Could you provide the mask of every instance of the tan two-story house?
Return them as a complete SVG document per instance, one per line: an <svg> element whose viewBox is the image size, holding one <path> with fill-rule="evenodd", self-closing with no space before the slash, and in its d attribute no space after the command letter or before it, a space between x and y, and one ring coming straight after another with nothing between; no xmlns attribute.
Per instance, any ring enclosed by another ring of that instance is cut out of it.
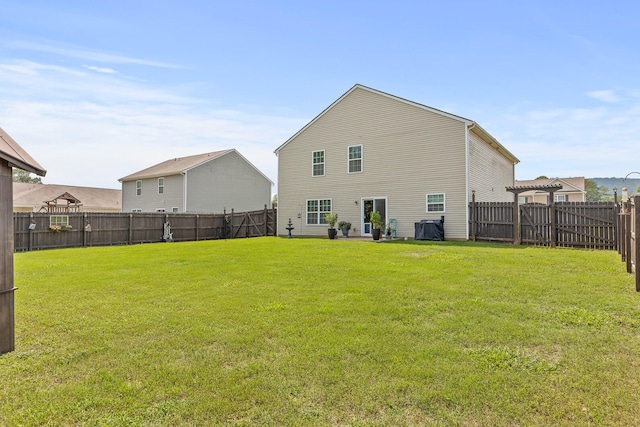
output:
<svg viewBox="0 0 640 427"><path fill-rule="evenodd" d="M356 84L305 126L275 150L278 160L278 233L284 236L289 217L295 229L294 234L326 236L325 212L337 213L340 220L352 222L351 236L371 236L370 212L378 211L386 223L393 219L397 237L414 237L415 222L444 219L446 239L468 239L469 204L473 191L477 201L513 201L513 196L504 189L514 185L514 167L518 159L478 124L471 120L364 86Z"/></svg>

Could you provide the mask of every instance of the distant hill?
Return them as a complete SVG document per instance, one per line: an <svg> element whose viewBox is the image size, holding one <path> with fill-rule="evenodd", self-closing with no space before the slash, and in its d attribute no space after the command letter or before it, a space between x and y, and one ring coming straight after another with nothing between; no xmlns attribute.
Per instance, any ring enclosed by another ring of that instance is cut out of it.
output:
<svg viewBox="0 0 640 427"><path fill-rule="evenodd" d="M630 194L635 193L637 188L640 186L640 179L636 178L627 178L625 182L622 178L609 177L611 178L587 178L597 183L597 185L608 188L609 193L613 194L613 188L617 188L618 194L620 196L623 186L627 188Z"/></svg>

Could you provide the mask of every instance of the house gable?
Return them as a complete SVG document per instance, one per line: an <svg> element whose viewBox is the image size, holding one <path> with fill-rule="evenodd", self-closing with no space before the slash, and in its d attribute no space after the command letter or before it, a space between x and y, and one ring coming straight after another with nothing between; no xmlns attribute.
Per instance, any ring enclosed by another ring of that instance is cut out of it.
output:
<svg viewBox="0 0 640 427"><path fill-rule="evenodd" d="M513 184L513 166L518 160L474 121L356 84L277 149L279 182L278 187L279 233L283 233L284 227L290 217L301 235L324 235L326 227L317 218L330 206L331 211L339 214L339 219L354 223L353 234L359 235L363 226L363 201L372 199L384 201L389 219L396 219L401 235L412 236L414 222L424 219L438 219L445 213L449 237L466 238L468 221L469 140L484 148L483 158L500 159L497 164L504 172L490 174L492 179L498 176L493 187L504 190L505 186ZM441 197L446 202L443 211L428 211L427 202L429 196ZM354 174L349 168L349 151L353 146L359 163ZM308 216L308 206L324 206ZM316 157L321 164L318 173L314 172ZM490 168L481 161L476 166Z"/></svg>

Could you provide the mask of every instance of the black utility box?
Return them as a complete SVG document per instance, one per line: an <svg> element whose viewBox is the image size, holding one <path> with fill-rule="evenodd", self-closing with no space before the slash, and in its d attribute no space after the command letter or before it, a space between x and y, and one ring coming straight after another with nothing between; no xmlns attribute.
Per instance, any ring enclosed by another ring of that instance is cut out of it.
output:
<svg viewBox="0 0 640 427"><path fill-rule="evenodd" d="M431 240L444 241L444 216L442 216L440 220L422 220L413 224L415 224L415 240Z"/></svg>

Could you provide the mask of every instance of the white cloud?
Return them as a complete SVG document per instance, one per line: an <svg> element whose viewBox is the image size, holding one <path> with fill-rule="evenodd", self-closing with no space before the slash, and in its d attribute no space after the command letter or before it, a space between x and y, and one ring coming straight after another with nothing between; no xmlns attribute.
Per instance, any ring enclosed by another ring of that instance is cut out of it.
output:
<svg viewBox="0 0 640 427"><path fill-rule="evenodd" d="M601 90L597 91L587 92L588 96L606 103L614 103L618 102L622 99L616 95L613 90Z"/></svg>
<svg viewBox="0 0 640 427"><path fill-rule="evenodd" d="M607 108L569 108L524 112L506 117L504 121L498 123L495 136L522 161L516 167L516 178L521 179L532 179L539 175L556 176L583 176L588 177L611 176L624 176L628 171L637 169L639 165L637 156L638 144L637 136L640 132L640 105L620 102Z"/></svg>
<svg viewBox="0 0 640 427"><path fill-rule="evenodd" d="M4 44L11 49L28 50L47 53L51 53L63 56L97 62L141 65L153 67L176 69L183 68L179 65L139 58L130 57L116 54L107 53L99 51L80 48L75 46L63 46L44 43L39 43L24 41L11 41Z"/></svg>
<svg viewBox="0 0 640 427"><path fill-rule="evenodd" d="M89 73L28 62L18 72L0 64L0 79L13 81L11 85L0 85L0 125L49 172L43 182L50 183L115 188L120 188L117 179L166 159L230 148L235 148L273 181L277 183L277 159L272 151L305 124L307 120L216 109L209 101L189 96L167 88L158 88L123 78L113 73Z"/></svg>
<svg viewBox="0 0 640 427"><path fill-rule="evenodd" d="M109 68L93 66L84 66L89 70L90 70L102 73L109 74L113 74L117 73L117 71L113 69Z"/></svg>

